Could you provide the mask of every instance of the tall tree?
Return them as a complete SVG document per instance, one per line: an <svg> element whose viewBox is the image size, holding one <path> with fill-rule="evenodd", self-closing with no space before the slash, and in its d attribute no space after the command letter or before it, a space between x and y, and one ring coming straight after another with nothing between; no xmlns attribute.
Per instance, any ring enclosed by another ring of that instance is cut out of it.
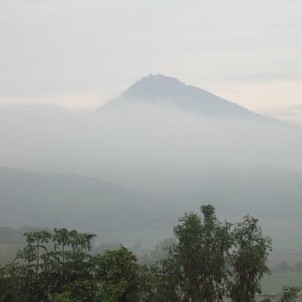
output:
<svg viewBox="0 0 302 302"><path fill-rule="evenodd" d="M45 230L36 232L25 233L27 244L22 250L18 251L16 259L13 263L4 268L5 278L5 284L11 288L10 292L12 296L11 301L35 302L36 301L50 301L55 293L64 293L68 288L70 292L76 292L75 288L80 289L78 292L90 291L92 287L93 271L93 262L92 256L88 253L91 246L91 240L95 235L86 233L82 234L75 231L68 231L65 229L55 229L53 233ZM91 293L86 293L82 296L91 296ZM81 297L81 302L86 300Z"/></svg>
<svg viewBox="0 0 302 302"><path fill-rule="evenodd" d="M227 223L222 223L216 218L214 206L209 205L201 206L202 217L195 213L186 213L183 217L179 219L179 224L173 229L178 242L178 244L170 248L169 255L163 262L163 269L169 279L169 294L175 296L170 298L174 300L176 295L182 301L204 301L209 302L216 301L222 297L225 292L225 287L228 276L228 266L227 262L229 250L232 245L232 238L229 232L231 224ZM171 285L173 285L173 292L171 286Z"/></svg>
<svg viewBox="0 0 302 302"><path fill-rule="evenodd" d="M270 273L269 269L266 264L268 255L271 250L271 238L263 236L261 228L258 224L258 220L250 216L245 216L242 222L238 223L233 231L234 243L234 248L231 259L232 271L232 277L230 289L230 296L234 302L250 302L255 301L255 294L261 292L260 281L264 273Z"/></svg>
<svg viewBox="0 0 302 302"><path fill-rule="evenodd" d="M136 256L124 247L122 245L119 249L108 251L103 255L99 255L95 257L96 267L95 269L96 273L96 280L99 287L98 294L100 301L113 302L134 302L139 301L140 293L141 290L140 267L137 263Z"/></svg>

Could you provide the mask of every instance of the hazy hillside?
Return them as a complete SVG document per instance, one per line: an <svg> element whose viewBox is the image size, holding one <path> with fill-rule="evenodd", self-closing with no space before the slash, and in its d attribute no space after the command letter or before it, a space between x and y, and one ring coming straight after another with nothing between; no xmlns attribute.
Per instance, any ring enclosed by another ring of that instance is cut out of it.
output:
<svg viewBox="0 0 302 302"><path fill-rule="evenodd" d="M81 177L74 175L44 175L16 169L0 168L0 220L2 226L18 227L28 225L39 227L65 227L100 232L119 230L125 230L166 227L167 223L166 207L160 205L159 201L148 194L138 191L124 189L115 185L103 182L98 179Z"/></svg>
<svg viewBox="0 0 302 302"><path fill-rule="evenodd" d="M75 173L81 175L100 177L105 180L136 187L143 185L146 189L155 188L161 179L161 189L175 178L181 178L182 174L194 175L207 166L236 165L262 165L295 168L302 168L301 158L302 148L302 130L262 117L242 107L194 87L188 86L175 79L162 76L149 76L138 81L120 96L95 112L70 111L54 107L40 106L21 106L0 108L0 139L2 146L0 150L0 165L43 172L62 173ZM167 181L162 182L162 174Z"/></svg>
<svg viewBox="0 0 302 302"><path fill-rule="evenodd" d="M197 114L208 117L225 118L231 118L248 119L269 120L238 105L210 93L199 88L187 85L174 78L168 77L159 74L157 75L150 75L141 79L135 83L117 98L107 104L99 109L100 111L112 107L124 106L126 104L131 105L135 105L147 103L155 104L180 109L195 114Z"/></svg>
<svg viewBox="0 0 302 302"><path fill-rule="evenodd" d="M184 211L197 210L202 203L213 203L221 213L241 217L248 212L264 219L271 228L277 219L281 225L300 227L298 214L301 210L302 182L302 129L262 117L244 108L197 88L186 85L175 79L162 76L151 76L141 79L118 97L94 112L70 111L54 107L40 106L20 106L0 108L0 166L29 170L37 173L0 168L0 179L1 224L14 227L30 224L37 226L65 226L95 232L106 230L134 230L172 227Z"/></svg>
<svg viewBox="0 0 302 302"><path fill-rule="evenodd" d="M289 106L291 107L286 107L260 111L260 113L266 116L277 118L281 120L287 121L292 124L302 126L302 106Z"/></svg>
<svg viewBox="0 0 302 302"><path fill-rule="evenodd" d="M64 227L80 229L98 233L142 230L171 229L177 222L177 218L182 215L185 211L198 210L201 204L211 203L217 207L218 214L227 217L237 219L246 214L254 215L262 220L262 224L279 242L284 232L278 233L274 222L278 221L279 227L283 226L283 230L291 230L293 242L298 231L297 226L302 227L299 214L302 210L301 196L302 180L302 172L282 169L258 168L252 169L241 169L234 171L225 168L214 170L208 170L196 179L195 187L189 187L185 190L178 188L172 191L164 191L157 194L152 194L136 190L125 189L113 184L106 183L98 179L81 177L74 175L48 175L13 169L0 168L0 220L2 226L17 227L28 225L39 227ZM292 241L290 245L295 246Z"/></svg>

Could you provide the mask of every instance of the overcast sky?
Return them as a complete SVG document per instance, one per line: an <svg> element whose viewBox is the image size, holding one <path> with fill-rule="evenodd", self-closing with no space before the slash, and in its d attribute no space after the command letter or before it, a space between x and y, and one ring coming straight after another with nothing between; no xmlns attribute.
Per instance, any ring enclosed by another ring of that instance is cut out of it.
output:
<svg viewBox="0 0 302 302"><path fill-rule="evenodd" d="M302 105L302 0L185 0L6 0L0 0L0 104L25 103L49 103L75 108L83 108L92 109L118 95L135 81L152 72L175 77L184 82L207 90L253 110L257 110Z"/></svg>

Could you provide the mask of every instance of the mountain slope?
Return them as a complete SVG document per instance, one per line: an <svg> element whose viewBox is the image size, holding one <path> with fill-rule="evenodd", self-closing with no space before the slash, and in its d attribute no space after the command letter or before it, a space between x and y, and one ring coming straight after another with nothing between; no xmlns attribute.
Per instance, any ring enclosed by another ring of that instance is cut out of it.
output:
<svg viewBox="0 0 302 302"><path fill-rule="evenodd" d="M265 120L267 119L243 107L196 87L190 86L187 85L174 78L161 75L150 75L141 79L128 88L127 90L118 97L99 109L100 110L111 107L115 108L129 104L135 105L136 104L150 103L172 107L192 113L199 114L207 117L228 118L251 119L256 119Z"/></svg>
<svg viewBox="0 0 302 302"><path fill-rule="evenodd" d="M302 208L301 199L302 177L302 171L264 167L244 168L235 170L231 167L225 168L208 169L197 174L195 181L186 182L185 175L183 179L185 187L178 187L171 191L167 190L157 194L151 194L136 190L125 189L116 185L107 183L95 178L80 177L75 175L64 175L42 174L15 169L0 167L0 216L1 226L18 227L27 225L35 227L66 227L96 233L101 235L108 232L135 231L147 231L163 229L171 229L177 222L177 217L182 216L185 211L197 211L202 204L212 203L217 209L218 214L225 218L229 217L237 220L246 214L251 214L261 219L263 225L273 237L278 244L286 239L292 248L299 237L302 225L300 215ZM291 232L290 240L285 237L286 232ZM282 226L282 230L276 226L276 221L278 226Z"/></svg>
<svg viewBox="0 0 302 302"><path fill-rule="evenodd" d="M150 228L157 228L166 224L165 210L160 201L155 199L152 195L136 190L125 189L116 185L104 182L99 179L68 175L40 174L22 170L0 167L0 220L2 226L19 227L27 225L39 227L62 227L75 228L99 233L107 231L126 230Z"/></svg>

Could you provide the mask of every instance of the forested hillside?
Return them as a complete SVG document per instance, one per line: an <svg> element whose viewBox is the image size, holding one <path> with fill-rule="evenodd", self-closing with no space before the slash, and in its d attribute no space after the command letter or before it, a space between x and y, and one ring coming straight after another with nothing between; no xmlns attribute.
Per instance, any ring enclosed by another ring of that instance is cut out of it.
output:
<svg viewBox="0 0 302 302"><path fill-rule="evenodd" d="M122 187L93 178L83 177L72 175L60 175L35 173L16 169L0 168L0 201L1 209L0 216L2 226L18 228L28 225L35 227L64 227L95 232L99 235L110 232L149 230L165 230L170 228L176 223L177 219L186 209L193 210L198 209L200 203L211 202L220 210L218 214L228 217L233 220L245 214L250 213L262 219L265 229L271 234L279 248L299 251L299 228L302 227L299 214L301 209L301 201L302 175L299 170L257 167L234 170L230 168L223 168L217 169L207 169L188 182L184 171L183 186L173 187L168 187L159 192L154 193ZM155 235L152 242L157 242L164 237ZM287 231L291 231L291 238L285 235ZM276 220L280 228L274 228Z"/></svg>
<svg viewBox="0 0 302 302"><path fill-rule="evenodd" d="M19 227L27 225L38 227L50 227L61 226L99 232L122 230L144 229L165 227L170 223L166 220L174 216L166 214L169 209L171 215L173 210L168 208L161 200L141 191L127 189L93 178L81 177L74 175L54 175L40 174L16 169L0 168L0 200L1 210L0 217L2 226Z"/></svg>

